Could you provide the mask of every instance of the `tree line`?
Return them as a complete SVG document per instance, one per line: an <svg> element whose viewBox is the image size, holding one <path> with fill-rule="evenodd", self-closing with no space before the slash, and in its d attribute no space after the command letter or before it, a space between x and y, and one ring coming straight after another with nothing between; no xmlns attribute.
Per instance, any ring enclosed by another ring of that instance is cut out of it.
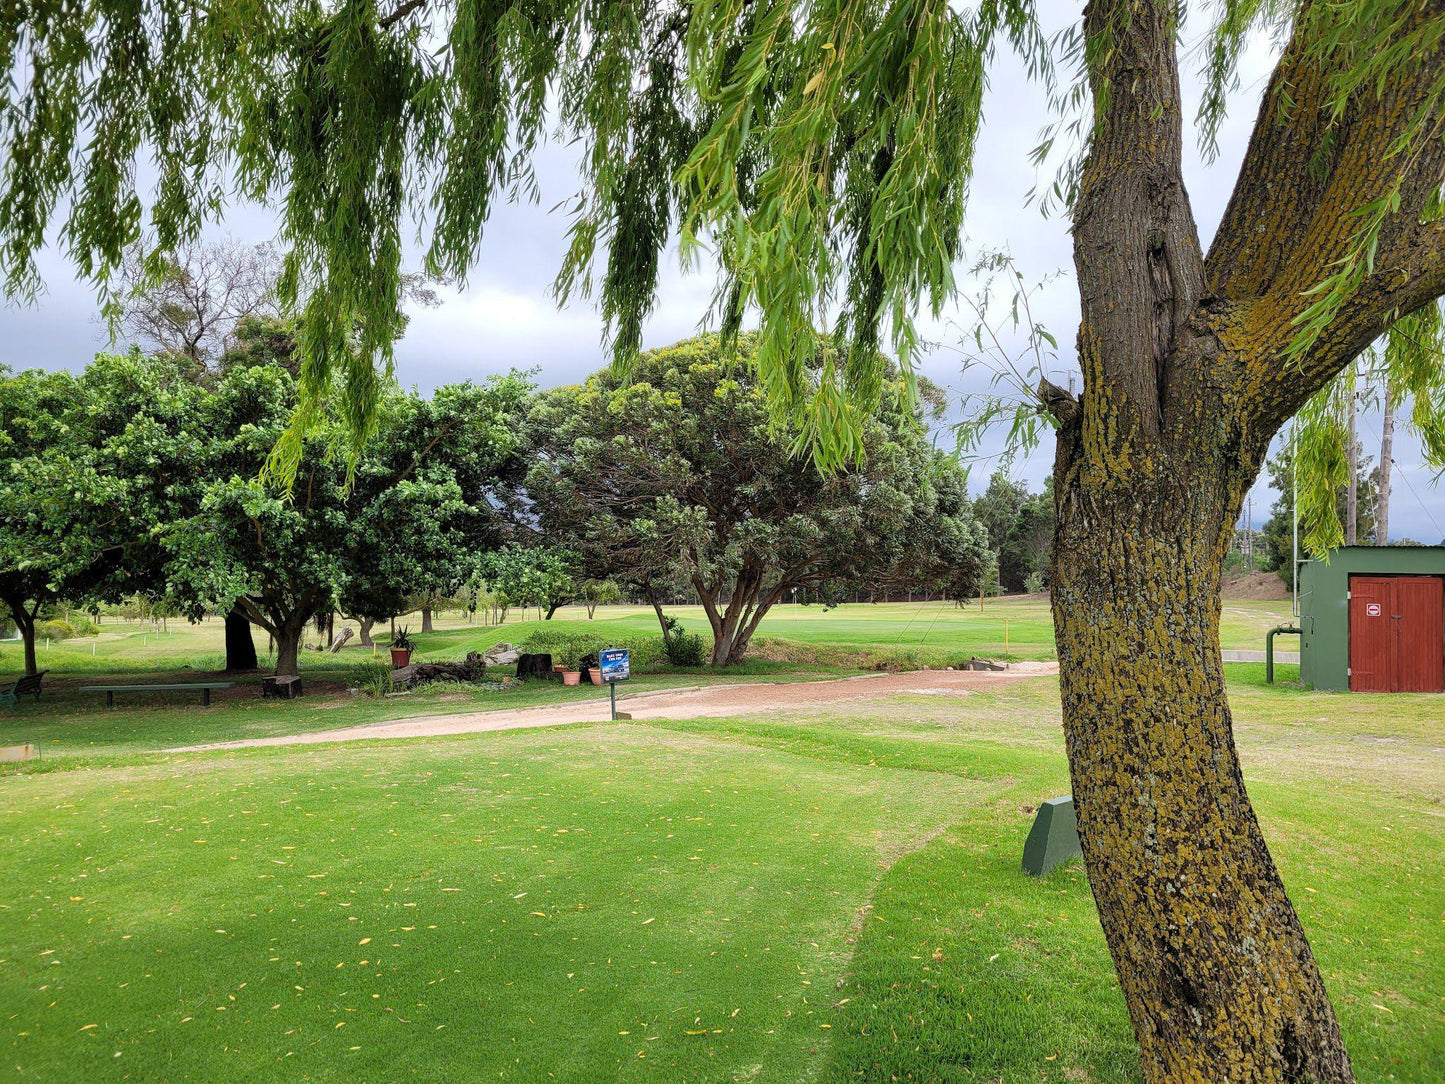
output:
<svg viewBox="0 0 1445 1084"><path fill-rule="evenodd" d="M1000 500L1001 476L977 503L969 497L964 470L933 444L927 397L911 397L897 373L862 430L864 455L852 466L822 474L797 450L796 434L775 425L749 359L751 339L729 352L712 336L644 354L625 375L607 368L576 386L539 390L521 373L439 387L429 397L386 385L375 424L357 455L346 454L332 403L305 438L290 486L267 474L268 460L298 409L295 338L289 324L268 315L238 320L222 349L206 358L175 348L98 355L82 373L0 370L0 599L23 636L26 672L35 672L37 628L56 606L90 610L136 597L195 621L208 613L227 615L227 668L255 667L251 629L264 630L275 645L277 674L294 674L307 622L335 611L358 622L365 645L374 623L458 597L470 608L538 605L548 615L572 600L589 606L626 597L652 603L665 639L674 633L663 606L680 596L700 602L712 628L712 664L740 661L770 607L797 598L831 603L861 590L934 591L967 598L995 574L1019 590L1041 559L1014 560L1020 533L1009 526L1028 502Z"/></svg>

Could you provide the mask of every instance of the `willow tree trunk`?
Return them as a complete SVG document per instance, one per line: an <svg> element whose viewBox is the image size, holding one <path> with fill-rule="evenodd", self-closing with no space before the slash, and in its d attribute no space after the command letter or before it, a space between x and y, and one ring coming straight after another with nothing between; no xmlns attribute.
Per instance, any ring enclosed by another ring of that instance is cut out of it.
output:
<svg viewBox="0 0 1445 1084"><path fill-rule="evenodd" d="M1066 735L1081 842L1099 914L1135 1028L1146 1079L1171 1084L1199 1081L1334 1082L1352 1080L1341 1037L1311 949L1275 868L1246 793L1235 748L1219 646L1220 579L1241 490L1196 473L1188 490L1089 492L1073 485L1059 505L1052 594Z"/></svg>
<svg viewBox="0 0 1445 1084"><path fill-rule="evenodd" d="M1149 1084L1342 1084L1354 1078L1321 975L1249 803L1234 743L1219 643L1220 585L1228 540L1272 438L1290 417L1400 317L1445 294L1445 225L1429 213L1445 164L1445 145L1432 135L1405 165L1389 153L1405 113L1445 71L1445 54L1434 44L1408 77L1364 86L1341 117L1328 103L1344 50L1324 58L1310 47L1318 22L1300 18L1269 85L1231 198L1206 256L1193 220L1182 172L1182 101L1176 64L1180 7L1171 0L1089 0L1084 16L1090 90L1100 107L1071 209L1081 317L1077 352L1084 379L1081 397L1041 380L1039 400L1059 423L1052 593L1065 733L1084 859ZM1347 292L1317 336L1301 339L1307 309L1358 242L1358 208L1394 186L1400 209L1381 230L1371 271ZM1423 23L1429 5L1402 16Z"/></svg>

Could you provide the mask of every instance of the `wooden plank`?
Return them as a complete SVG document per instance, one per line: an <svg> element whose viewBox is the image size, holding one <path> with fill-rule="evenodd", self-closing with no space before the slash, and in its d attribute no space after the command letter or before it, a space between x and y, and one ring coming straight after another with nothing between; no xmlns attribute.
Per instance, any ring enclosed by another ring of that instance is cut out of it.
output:
<svg viewBox="0 0 1445 1084"><path fill-rule="evenodd" d="M160 684L148 685L91 685L81 686L79 691L106 692L185 690L190 689L221 689L234 687L234 682Z"/></svg>

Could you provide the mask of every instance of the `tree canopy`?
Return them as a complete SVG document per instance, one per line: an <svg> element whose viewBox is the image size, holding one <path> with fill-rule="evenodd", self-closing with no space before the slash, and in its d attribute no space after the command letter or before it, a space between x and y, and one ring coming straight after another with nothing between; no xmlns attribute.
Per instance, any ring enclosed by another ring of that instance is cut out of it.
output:
<svg viewBox="0 0 1445 1084"><path fill-rule="evenodd" d="M191 461L198 437L194 429L194 391L174 362L156 362L133 355L100 355L84 374L0 371L0 596L25 638L27 672L35 672L34 620L41 607L58 600L90 605L134 594L161 595L166 590L156 539L191 479Z"/></svg>
<svg viewBox="0 0 1445 1084"><path fill-rule="evenodd" d="M280 298L299 314L307 403L318 404L335 372L347 380L345 419L359 437L370 426L383 386L373 362L387 362L403 320L402 236L411 222L421 225L428 273L460 280L472 268L487 218L498 200L535 194L534 155L554 122L580 146L582 175L559 294L597 293L620 359L635 356L656 289L659 258L678 230L687 252L707 239L719 254L718 317L731 330L751 304L763 314L755 358L773 407L802 423L825 459L857 452L858 419L878 400L885 377L875 347L891 344L906 374L917 344L912 315L921 300L939 310L951 291L988 67L1002 45L1053 92L1060 123L1039 149L1087 150L1108 125L1114 44L1148 23L1109 3L1061 39L1062 58L1080 77L1065 83L1030 2L991 0L969 9L923 2L683 2L636 6L557 0L452 5L415 0L264 3L226 0L198 9L184 0L76 4L36 0L0 13L0 62L17 76L8 82L0 138L7 152L0 180L0 270L12 295L38 288L35 255L52 226L80 270L105 284L143 233L154 275L233 199L278 200L286 248ZM1293 33L1289 64L1321 74L1309 93L1268 107L1295 116L1310 141L1344 135L1359 95L1388 82L1420 84L1392 121L1392 136L1369 183L1343 196L1351 227L1328 261L1299 269L1311 301L1300 310L1287 355L1300 360L1371 275L1384 243L1418 207L1423 148L1438 137L1445 89L1426 69L1445 27L1445 16L1411 0L1271 5L1226 0L1205 51L1201 139L1210 147L1224 112L1242 44L1261 27ZM811 368L823 322L836 306L845 349L820 370ZM1066 202L1077 189L1082 157L1071 157L1055 193ZM148 155L159 165L154 185L144 189L135 163ZM1181 11L1164 4L1159 16L1173 27Z"/></svg>
<svg viewBox="0 0 1445 1084"><path fill-rule="evenodd" d="M986 534L974 519L960 469L932 447L924 422L895 378L861 429L864 458L853 467L823 475L792 452L797 434L773 425L764 391L748 359L755 341L744 337L734 358L711 335L641 355L626 377L608 370L541 400L531 422L545 436L527 482L545 534L576 550L589 576L624 580L657 598L675 578L697 595L713 629L713 663L738 662L768 609L800 590L839 597L857 586L940 587L962 596L976 591L987 559Z"/></svg>

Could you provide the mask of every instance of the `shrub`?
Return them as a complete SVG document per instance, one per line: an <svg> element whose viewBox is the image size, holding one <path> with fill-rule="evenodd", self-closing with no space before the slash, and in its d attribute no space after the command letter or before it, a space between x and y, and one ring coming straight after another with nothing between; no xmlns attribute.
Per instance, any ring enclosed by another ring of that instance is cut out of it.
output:
<svg viewBox="0 0 1445 1084"><path fill-rule="evenodd" d="M100 628L89 616L82 614L75 614L68 620L76 636L99 636Z"/></svg>
<svg viewBox="0 0 1445 1084"><path fill-rule="evenodd" d="M668 661L675 666L687 668L701 667L706 661L706 651L700 634L674 631L666 642L665 651Z"/></svg>
<svg viewBox="0 0 1445 1084"><path fill-rule="evenodd" d="M1043 572L1035 570L1027 576L1024 583L1025 591L1030 594L1038 594L1043 593L1046 589L1046 584Z"/></svg>
<svg viewBox="0 0 1445 1084"><path fill-rule="evenodd" d="M660 660L665 656L661 637L645 636L606 639L593 631L581 630L574 631L564 627L533 630L519 647L523 652L552 654L554 663L577 670L583 657L606 647L627 648L631 654L631 663L634 669Z"/></svg>
<svg viewBox="0 0 1445 1084"><path fill-rule="evenodd" d="M76 629L70 622L60 619L52 619L36 624L35 634L37 641L51 640L58 641L72 638L77 635Z"/></svg>

